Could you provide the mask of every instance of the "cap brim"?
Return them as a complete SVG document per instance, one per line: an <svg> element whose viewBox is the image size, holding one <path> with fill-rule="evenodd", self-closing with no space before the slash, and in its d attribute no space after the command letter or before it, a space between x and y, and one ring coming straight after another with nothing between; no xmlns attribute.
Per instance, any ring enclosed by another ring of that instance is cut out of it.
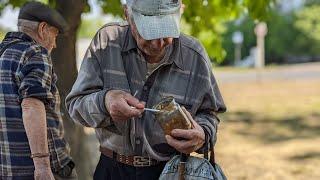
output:
<svg viewBox="0 0 320 180"><path fill-rule="evenodd" d="M178 12L174 14L155 16L146 16L134 11L132 11L132 13L134 20L136 26L139 33L145 40L149 40L156 39L172 37L173 38L178 38L180 34L180 20L181 16L179 12Z"/></svg>
<svg viewBox="0 0 320 180"><path fill-rule="evenodd" d="M45 21L51 25L59 29L59 34L66 34L67 31L69 31L69 27L67 23L63 17L59 14L50 14L52 15L48 17L43 20L44 21Z"/></svg>

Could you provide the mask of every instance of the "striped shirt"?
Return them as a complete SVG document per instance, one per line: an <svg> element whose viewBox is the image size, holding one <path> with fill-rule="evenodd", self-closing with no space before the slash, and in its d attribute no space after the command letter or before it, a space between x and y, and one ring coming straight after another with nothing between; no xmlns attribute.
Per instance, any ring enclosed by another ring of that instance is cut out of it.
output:
<svg viewBox="0 0 320 180"><path fill-rule="evenodd" d="M102 147L105 147L124 155L140 155L160 160L170 156L175 151L167 143L163 132L160 127L159 123L155 121L153 114L146 111L140 119L132 119L122 122L116 122L112 120L106 109L104 101L104 97L107 91L112 89L123 90L133 95L138 92L136 96L139 100L146 102L146 107L151 107L158 103L164 96L173 96L178 103L186 107L192 114L208 135L211 143L215 144L218 120L215 115L216 112L224 112L226 109L215 79L212 73L211 64L206 52L197 40L191 37L181 34L180 37L173 40L173 44L168 47L162 63L148 75L147 63L142 54L140 53L127 22L121 23L114 23L106 25L99 30L89 46L83 61L76 81L69 95L67 96L66 103L69 113L74 120L82 125L95 128L96 133Z"/></svg>
<svg viewBox="0 0 320 180"><path fill-rule="evenodd" d="M69 149L67 144L63 138L63 131L62 120L60 114L60 102L59 95L56 84L57 77L53 70L51 59L46 49L40 46L29 36L21 32L8 32L0 46L0 50L4 48L8 43L15 41L19 42L8 46L0 58L0 143L1 147L0 164L0 179L9 179L20 176L33 176L34 170L33 160L30 157L31 153L22 118L22 112L21 103L23 98L33 97L39 99L45 104L47 123L47 127L48 143L50 155L51 168L55 171L59 170L68 163L71 159L69 155Z"/></svg>

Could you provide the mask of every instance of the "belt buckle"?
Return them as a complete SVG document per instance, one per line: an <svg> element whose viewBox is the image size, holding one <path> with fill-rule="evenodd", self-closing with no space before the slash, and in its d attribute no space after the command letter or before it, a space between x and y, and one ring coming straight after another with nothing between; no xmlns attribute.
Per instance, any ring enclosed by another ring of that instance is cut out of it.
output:
<svg viewBox="0 0 320 180"><path fill-rule="evenodd" d="M134 156L133 159L133 166L136 167L140 167L151 166L151 158L147 157L138 156Z"/></svg>

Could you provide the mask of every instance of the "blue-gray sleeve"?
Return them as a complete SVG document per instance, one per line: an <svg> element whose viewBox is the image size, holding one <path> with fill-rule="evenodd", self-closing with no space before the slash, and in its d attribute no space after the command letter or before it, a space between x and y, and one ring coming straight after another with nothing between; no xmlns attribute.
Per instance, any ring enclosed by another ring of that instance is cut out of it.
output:
<svg viewBox="0 0 320 180"><path fill-rule="evenodd" d="M196 112L195 115L195 121L197 121L199 125L203 128L208 138L204 145L200 150L200 151L204 149L204 147L212 147L215 145L217 138L217 133L218 125L220 121L217 115L218 113L222 113L226 111L226 107L219 89L218 86L217 82L212 72L210 61L208 57L205 58L206 66L204 66L202 70L207 78L204 78L206 82L204 87L205 87L199 104Z"/></svg>
<svg viewBox="0 0 320 180"><path fill-rule="evenodd" d="M203 97L202 102L196 114L195 119L198 123L204 130L208 138L204 145L200 150L200 151L204 150L204 147L213 147L215 144L217 139L217 135L218 125L220 121L217 115L218 113L222 113L226 111L226 107L225 105L216 81L213 75L214 74L211 74L210 83L209 82L210 85Z"/></svg>
<svg viewBox="0 0 320 180"><path fill-rule="evenodd" d="M217 135L218 125L220 121L219 120L216 115L210 115L210 113L201 113L196 116L195 119L203 129L207 137L208 137L202 148L199 149L198 152L203 153L204 153L206 149L205 149L206 147L209 148L212 146L214 146L217 140Z"/></svg>
<svg viewBox="0 0 320 180"><path fill-rule="evenodd" d="M76 81L66 99L66 106L71 117L74 121L88 127L98 128L101 127L106 127L112 124L110 116L106 109L104 101L105 94L109 90L104 88L103 83L103 76L101 68L99 63L98 58L99 57L93 47L94 40L89 47L87 51L83 61Z"/></svg>

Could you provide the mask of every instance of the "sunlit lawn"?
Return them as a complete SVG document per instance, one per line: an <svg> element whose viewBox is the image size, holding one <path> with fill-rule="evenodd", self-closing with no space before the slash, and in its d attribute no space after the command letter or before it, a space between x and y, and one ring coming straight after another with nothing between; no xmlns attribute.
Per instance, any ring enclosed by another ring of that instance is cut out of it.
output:
<svg viewBox="0 0 320 180"><path fill-rule="evenodd" d="M259 179L320 179L320 80L292 81L285 81L220 84L220 88L228 108L228 112L222 116L222 121L220 125L218 143L216 148L218 161L222 166L226 173L229 179L248 179L252 180Z"/></svg>

